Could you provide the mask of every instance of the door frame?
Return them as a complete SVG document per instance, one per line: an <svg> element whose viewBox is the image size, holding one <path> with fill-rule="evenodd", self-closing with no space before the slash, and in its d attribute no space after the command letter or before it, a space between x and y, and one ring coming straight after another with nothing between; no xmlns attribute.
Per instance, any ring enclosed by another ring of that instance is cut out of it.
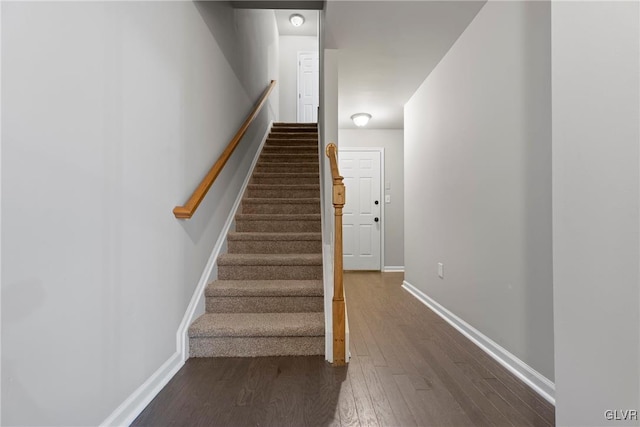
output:
<svg viewBox="0 0 640 427"><path fill-rule="evenodd" d="M301 59L301 55L307 54L318 55L318 107L319 109L320 87L320 56L319 51L297 51L297 60L298 64L296 69L297 69L296 77L297 83L296 90L296 94L299 98L296 98L296 122L299 123L300 117L300 109L299 111L300 103L300 81ZM316 119L319 120L319 118Z"/></svg>
<svg viewBox="0 0 640 427"><path fill-rule="evenodd" d="M384 190L385 186L385 154L384 147L357 147L353 146L345 147L338 145L338 156L340 151L359 152L380 152L380 206L381 204L380 213L381 218L380 255L380 271L383 272L385 264L385 223L386 223ZM348 199L348 190L346 190L346 196Z"/></svg>

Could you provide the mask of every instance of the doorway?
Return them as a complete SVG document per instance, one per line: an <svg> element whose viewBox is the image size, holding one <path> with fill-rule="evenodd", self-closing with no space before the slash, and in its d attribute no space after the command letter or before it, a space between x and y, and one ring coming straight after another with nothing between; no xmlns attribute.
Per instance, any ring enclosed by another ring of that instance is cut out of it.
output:
<svg viewBox="0 0 640 427"><path fill-rule="evenodd" d="M384 179L384 148L347 148L339 148L339 169L344 178L344 182L346 189L346 203L343 209L343 262L345 270L375 270L380 271L383 264L384 228L384 205L382 197L382 183Z"/></svg>
<svg viewBox="0 0 640 427"><path fill-rule="evenodd" d="M316 123L319 104L319 53L317 52L298 52L297 107L297 123Z"/></svg>

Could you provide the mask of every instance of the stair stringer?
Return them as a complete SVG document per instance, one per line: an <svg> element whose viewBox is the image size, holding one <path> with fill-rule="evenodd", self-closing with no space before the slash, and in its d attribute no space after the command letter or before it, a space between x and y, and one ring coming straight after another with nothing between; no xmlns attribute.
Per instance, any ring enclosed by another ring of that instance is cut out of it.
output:
<svg viewBox="0 0 640 427"><path fill-rule="evenodd" d="M189 357L189 338L188 334L189 328L196 318L205 313L205 289L208 283L217 276L217 260L222 251L226 250L227 236L229 232L235 229L235 217L241 205L242 200L248 186L261 153L274 123L273 119L268 125L245 179L224 225L216 242L198 283L195 289L182 321L176 334L176 343L183 365Z"/></svg>

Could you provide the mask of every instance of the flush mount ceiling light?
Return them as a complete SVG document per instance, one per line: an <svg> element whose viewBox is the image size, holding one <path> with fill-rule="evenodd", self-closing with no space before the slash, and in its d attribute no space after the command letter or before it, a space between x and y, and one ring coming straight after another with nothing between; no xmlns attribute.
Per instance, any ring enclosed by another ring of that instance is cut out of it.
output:
<svg viewBox="0 0 640 427"><path fill-rule="evenodd" d="M293 26L298 27L300 27L305 21L305 17L299 14L292 14L289 18L289 20Z"/></svg>
<svg viewBox="0 0 640 427"><path fill-rule="evenodd" d="M372 116L370 114L366 113L359 113L352 115L351 118L356 126L361 127L363 127L367 125Z"/></svg>

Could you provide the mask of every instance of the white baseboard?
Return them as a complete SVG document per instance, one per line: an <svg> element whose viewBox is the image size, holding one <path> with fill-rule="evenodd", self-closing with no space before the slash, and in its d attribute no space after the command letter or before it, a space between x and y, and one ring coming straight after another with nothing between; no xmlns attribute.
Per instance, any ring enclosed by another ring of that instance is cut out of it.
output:
<svg viewBox="0 0 640 427"><path fill-rule="evenodd" d="M402 287L427 306L504 367L524 382L542 397L550 403L555 405L555 384L511 353L451 312L417 288L404 280Z"/></svg>
<svg viewBox="0 0 640 427"><path fill-rule="evenodd" d="M146 381L137 389L103 422L100 426L129 426L185 363L189 356L188 341L188 328L195 318L204 312L204 292L206 285L210 282L219 255L226 240L226 237L234 222L235 215L238 209L273 123L271 120L257 150L247 175L218 238L190 301L182 321L178 328L176 335L176 352Z"/></svg>
<svg viewBox="0 0 640 427"><path fill-rule="evenodd" d="M332 245L327 244L323 244L323 275L324 297L325 327L325 358L329 363L333 363L333 353L332 316L326 314L332 313L333 283L333 250Z"/></svg>
<svg viewBox="0 0 640 427"><path fill-rule="evenodd" d="M176 352L117 408L107 419L102 422L101 427L122 426L129 426L138 416L178 371L184 364L180 354Z"/></svg>
<svg viewBox="0 0 640 427"><path fill-rule="evenodd" d="M384 266L383 268L383 272L404 272L404 266Z"/></svg>
<svg viewBox="0 0 640 427"><path fill-rule="evenodd" d="M333 363L333 333L332 329L330 330L326 330L325 335L326 340L325 351L325 360L330 363ZM348 313L345 305L345 354L346 362L348 363L351 357L350 346L350 335L348 317Z"/></svg>

